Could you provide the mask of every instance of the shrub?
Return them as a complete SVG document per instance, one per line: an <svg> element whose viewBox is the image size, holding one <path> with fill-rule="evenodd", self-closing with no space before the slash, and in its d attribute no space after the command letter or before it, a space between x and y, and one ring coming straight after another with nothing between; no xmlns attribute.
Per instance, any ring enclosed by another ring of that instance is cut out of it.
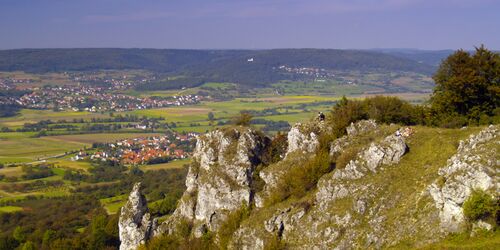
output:
<svg viewBox="0 0 500 250"><path fill-rule="evenodd" d="M239 227L242 221L249 217L250 212L250 208L244 203L241 208L229 214L227 218L224 222L219 229L218 234L219 240L219 244L222 249L227 249L230 240L233 234Z"/></svg>
<svg viewBox="0 0 500 250"><path fill-rule="evenodd" d="M239 115L234 118L233 119L233 124L241 126L249 126L252 118L252 116L250 113L246 112L241 112Z"/></svg>
<svg viewBox="0 0 500 250"><path fill-rule="evenodd" d="M272 204L286 199L290 197L301 198L310 190L316 187L316 185L320 177L331 171L333 165L328 151L324 150L319 150L313 158L307 161L303 164L292 165L290 170L282 177L277 185L276 189L272 191L272 195L269 198L268 203Z"/></svg>
<svg viewBox="0 0 500 250"><path fill-rule="evenodd" d="M337 158L336 161L336 166L335 164L336 169L340 169L345 168L350 161L355 159L359 151L357 148L351 147L343 151L342 152Z"/></svg>
<svg viewBox="0 0 500 250"><path fill-rule="evenodd" d="M463 212L467 219L471 221L475 221L481 219L485 219L496 216L496 214L499 208L497 202L489 194L484 191L480 190L475 190L469 198L464 202L463 207Z"/></svg>

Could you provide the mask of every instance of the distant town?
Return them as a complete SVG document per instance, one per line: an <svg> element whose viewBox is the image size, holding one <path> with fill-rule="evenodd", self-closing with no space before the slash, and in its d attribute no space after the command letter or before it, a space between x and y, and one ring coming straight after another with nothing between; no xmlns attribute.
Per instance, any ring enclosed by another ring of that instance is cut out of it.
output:
<svg viewBox="0 0 500 250"><path fill-rule="evenodd" d="M83 160L98 161L111 161L129 165L155 164L168 162L175 159L183 159L187 158L192 150L195 137L197 136L197 133L189 133L182 135L174 132L170 132L165 135L142 138L137 138L120 140L112 143L95 143L91 150L81 150L70 160L77 161Z"/></svg>
<svg viewBox="0 0 500 250"><path fill-rule="evenodd" d="M185 95L161 96L140 97L119 93L120 90L125 90L130 89L139 84L145 84L155 77L129 80L125 74L118 79L106 77L98 77L93 74L74 73L67 76L76 84L65 84L61 86L55 86L47 85L39 87L31 87L24 89L16 89L16 85L22 84L27 85L34 83L32 79L16 79L5 77L0 79L0 90L11 91L15 94L5 95L0 95L0 104L9 105L18 105L24 108L37 109L51 109L55 111L69 110L78 111L100 112L107 111L117 111L115 112L143 109L159 108L173 106L180 106L199 103L204 98L200 95L193 95L189 94Z"/></svg>

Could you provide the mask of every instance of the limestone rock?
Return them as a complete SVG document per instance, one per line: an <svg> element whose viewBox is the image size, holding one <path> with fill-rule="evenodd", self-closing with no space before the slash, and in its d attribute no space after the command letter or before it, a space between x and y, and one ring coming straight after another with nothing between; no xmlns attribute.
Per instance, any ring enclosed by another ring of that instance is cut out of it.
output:
<svg viewBox="0 0 500 250"><path fill-rule="evenodd" d="M346 128L347 134L349 136L354 136L376 129L378 126L375 120L363 120L355 123L351 123L351 125Z"/></svg>
<svg viewBox="0 0 500 250"><path fill-rule="evenodd" d="M407 152L407 146L403 137L392 135L387 137L381 143L372 143L369 148L359 153L356 159L349 162L344 169L337 170L334 174L334 178L341 179L358 179L364 176L369 171L375 173L380 165L390 165L398 163L403 155Z"/></svg>
<svg viewBox="0 0 500 250"><path fill-rule="evenodd" d="M440 179L429 186L428 190L438 209L442 229L448 231L455 232L461 229L465 220L463 213L462 206L465 201L471 194L473 189L490 190L499 194L500 189L499 180L497 169L499 164L497 157L498 157L497 146L491 145L499 142L494 140L499 134L498 126L490 126L476 135L472 135L468 140L460 142L457 153L448 160L447 165L439 170Z"/></svg>
<svg viewBox="0 0 500 250"><path fill-rule="evenodd" d="M288 147L286 155L296 151L299 151L306 154L309 153L314 153L319 145L319 141L318 136L319 132L319 128L315 129L316 128L304 128L304 125L300 123L296 123L291 129L288 133Z"/></svg>
<svg viewBox="0 0 500 250"><path fill-rule="evenodd" d="M374 120L363 120L352 124L346 128L348 134L333 141L330 146L330 155L332 156L339 153L346 147L352 143L354 137L358 136L371 131L377 130L378 126Z"/></svg>
<svg viewBox="0 0 500 250"><path fill-rule="evenodd" d="M189 168L186 183L187 189L173 215L163 224L160 232L172 232L173 221L183 218L194 223L195 236L199 237L206 231L216 231L229 213L238 209L244 204L249 205L253 199L253 194L251 188L252 176L256 166L260 163L260 157L270 139L261 134L248 128L239 128L235 129L216 130L198 137L196 146L193 155L193 162Z"/></svg>
<svg viewBox="0 0 500 250"><path fill-rule="evenodd" d="M145 243L152 235L152 233L156 227L157 223L156 219L152 219L148 211L146 199L141 192L141 183L136 183L133 188L132 192L131 192L127 202L124 207L122 207L119 219L119 235L121 243L120 246L120 250L131 250L135 249L140 245Z"/></svg>

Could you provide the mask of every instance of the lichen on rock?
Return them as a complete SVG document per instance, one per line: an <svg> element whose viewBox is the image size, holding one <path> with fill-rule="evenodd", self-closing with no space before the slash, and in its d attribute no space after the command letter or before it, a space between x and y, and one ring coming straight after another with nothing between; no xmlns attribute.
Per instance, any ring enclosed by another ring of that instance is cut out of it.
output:
<svg viewBox="0 0 500 250"><path fill-rule="evenodd" d="M119 235L121 243L120 246L120 250L134 250L140 245L146 243L150 238L157 225L157 219L152 219L148 211L147 202L144 196L141 192L141 183L136 183L133 188L129 196L127 203L121 209L119 220Z"/></svg>
<svg viewBox="0 0 500 250"><path fill-rule="evenodd" d="M193 162L189 169L186 181L187 189L173 215L161 225L158 233L165 232L171 232L176 220L183 218L193 222L196 237L200 237L205 230L216 232L229 213L240 208L242 204L249 206L254 197L251 187L253 171L261 161L260 157L270 140L262 134L249 128L240 127L213 131L199 137L193 155Z"/></svg>
<svg viewBox="0 0 500 250"><path fill-rule="evenodd" d="M498 146L499 142L495 140L499 135L499 131L498 126L491 125L476 135L471 135L469 139L460 142L456 154L449 159L447 165L439 170L440 179L429 186L428 190L433 199L438 210L442 229L447 231L454 232L460 231L464 227L465 219L463 213L462 205L471 194L474 189L488 190L496 194L500 193L500 188L498 172L499 161L498 160Z"/></svg>

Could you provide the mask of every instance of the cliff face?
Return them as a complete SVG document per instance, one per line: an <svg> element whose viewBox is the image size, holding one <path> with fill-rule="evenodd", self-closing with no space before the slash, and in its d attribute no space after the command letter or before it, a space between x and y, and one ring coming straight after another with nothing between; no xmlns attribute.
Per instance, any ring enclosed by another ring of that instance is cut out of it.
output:
<svg viewBox="0 0 500 250"><path fill-rule="evenodd" d="M172 216L158 226L147 214L144 200L135 187L120 216L120 237L122 241L122 249L131 249L153 236L174 233L178 224L183 220L193 224L192 237L200 237L208 231L216 233L229 214L245 205L253 208L248 219L244 220L234 232L229 244L231 249L262 249L279 241L294 249L313 248L327 249L380 248L399 245L402 241L413 242L414 246L436 241L448 233L464 230L464 218L461 207L473 189L481 189L494 194L499 192L498 175L498 126L491 126L480 132L461 130L451 131L418 127L413 135L413 129L400 130L395 126L379 126L373 121L362 121L350 126L347 130L348 134L331 142L329 147L330 157L335 159L350 152L354 152L345 165L337 167L319 179L315 188L300 198L290 198L270 205L265 202L275 191L278 181L295 168L300 168L305 161L314 157L320 145L320 137L329 131L325 124L298 124L291 129L288 135L288 150L282 160L261 169L258 167L271 139L249 128L216 130L199 137L186 181L187 189ZM457 149L453 144L457 137L463 137L472 133L471 137L461 142ZM265 183L262 188L255 189L256 177Z"/></svg>
<svg viewBox="0 0 500 250"><path fill-rule="evenodd" d="M140 244L144 244L148 240L149 240L156 225L157 221L151 218L150 214L148 213L147 202L144 196L141 192L141 183L135 184L126 204L121 210L119 220L119 236L121 241L120 250L129 250L136 249Z"/></svg>
<svg viewBox="0 0 500 250"><path fill-rule="evenodd" d="M171 232L180 219L191 221L194 225L194 233L197 238L207 231L216 231L229 212L239 209L243 204L248 205L253 202L253 193L251 189L252 177L256 167L261 161L261 157L269 139L260 133L247 128L237 128L239 129L216 130L199 137L196 146L193 156L193 162L189 169L186 181L187 189L180 201L178 207L173 216L159 227L156 234Z"/></svg>

